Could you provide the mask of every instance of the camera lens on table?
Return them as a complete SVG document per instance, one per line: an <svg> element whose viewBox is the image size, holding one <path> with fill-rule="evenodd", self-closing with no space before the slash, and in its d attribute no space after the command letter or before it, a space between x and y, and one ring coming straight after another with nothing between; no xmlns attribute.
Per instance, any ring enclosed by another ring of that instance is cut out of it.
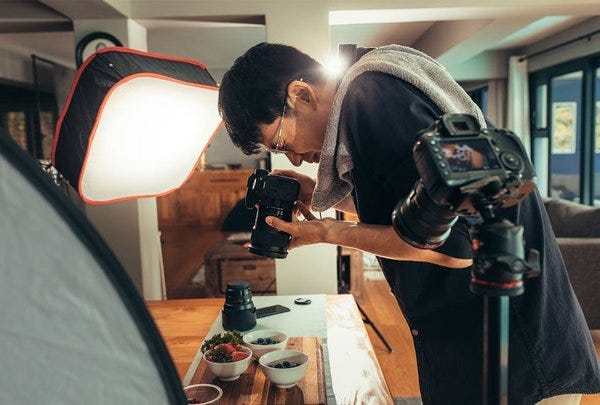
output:
<svg viewBox="0 0 600 405"><path fill-rule="evenodd" d="M256 309L252 300L252 295L249 282L241 280L239 281L235 280L227 283L225 295L225 303L222 312L222 325L225 330L236 330L243 331L251 329L256 325Z"/></svg>

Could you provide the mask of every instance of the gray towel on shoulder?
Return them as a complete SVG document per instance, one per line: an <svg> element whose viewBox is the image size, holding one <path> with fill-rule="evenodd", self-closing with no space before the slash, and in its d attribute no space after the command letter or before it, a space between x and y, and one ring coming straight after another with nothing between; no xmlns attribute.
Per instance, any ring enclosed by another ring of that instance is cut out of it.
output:
<svg viewBox="0 0 600 405"><path fill-rule="evenodd" d="M442 66L432 58L417 50L405 46L392 45L374 49L366 54L346 72L337 90L330 115L321 153L316 185L312 200L312 210L323 211L332 207L346 197L354 188L349 174L353 167L353 163L348 135L339 125L342 102L351 83L357 76L368 71L383 72L397 77L415 86L431 99L443 113L466 113L474 115L479 121L482 128L486 126L483 115L478 107Z"/></svg>

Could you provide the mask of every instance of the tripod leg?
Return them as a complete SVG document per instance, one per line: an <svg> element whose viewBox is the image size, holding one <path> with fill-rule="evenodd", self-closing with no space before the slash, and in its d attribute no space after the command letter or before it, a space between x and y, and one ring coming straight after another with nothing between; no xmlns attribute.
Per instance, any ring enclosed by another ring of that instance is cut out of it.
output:
<svg viewBox="0 0 600 405"><path fill-rule="evenodd" d="M508 405L508 362L509 340L509 296L492 297L485 295L484 300L484 378L483 382L484 396L484 405Z"/></svg>
<svg viewBox="0 0 600 405"><path fill-rule="evenodd" d="M384 344L390 353L394 352L392 348L387 341L380 332L364 311L358 302L355 301L357 306L363 318L363 322L371 326L380 339Z"/></svg>

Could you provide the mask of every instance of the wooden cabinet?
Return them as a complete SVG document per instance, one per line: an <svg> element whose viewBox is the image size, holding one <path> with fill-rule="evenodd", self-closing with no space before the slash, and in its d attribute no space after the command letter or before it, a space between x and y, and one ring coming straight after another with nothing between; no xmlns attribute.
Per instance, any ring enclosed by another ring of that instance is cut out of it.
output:
<svg viewBox="0 0 600 405"><path fill-rule="evenodd" d="M250 283L251 291L256 295L262 295L265 293L276 293L275 268L274 260L265 258L265 259L240 260L232 259L221 259L218 264L219 268L220 288L220 293L225 294L227 283L232 280L245 280Z"/></svg>
<svg viewBox="0 0 600 405"><path fill-rule="evenodd" d="M346 247L342 247L341 252L343 269L341 270L349 272L349 292L352 293L357 302L362 305L363 301L364 268L363 263L363 252L356 249Z"/></svg>
<svg viewBox="0 0 600 405"><path fill-rule="evenodd" d="M243 169L239 170L217 170L195 171L187 182L179 189L157 199L159 224L170 225L180 224L197 225L212 228L220 228L223 221L235 204L245 197L248 176L253 173L253 169Z"/></svg>
<svg viewBox="0 0 600 405"><path fill-rule="evenodd" d="M213 246L205 255L205 276L207 293L211 296L223 296L228 282L232 280L244 280L249 282L251 290L254 295L276 294L276 283L275 260L251 254L242 245L226 240L216 242Z"/></svg>

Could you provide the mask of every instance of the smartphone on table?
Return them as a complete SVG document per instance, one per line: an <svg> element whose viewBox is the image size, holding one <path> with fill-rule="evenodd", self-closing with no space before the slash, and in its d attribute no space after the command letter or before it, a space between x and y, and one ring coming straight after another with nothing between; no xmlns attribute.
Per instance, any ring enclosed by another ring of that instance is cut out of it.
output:
<svg viewBox="0 0 600 405"><path fill-rule="evenodd" d="M261 308L257 308L256 313L256 318L260 318L264 317L278 314L291 311L288 307L282 305L276 304L278 305L273 305Z"/></svg>

